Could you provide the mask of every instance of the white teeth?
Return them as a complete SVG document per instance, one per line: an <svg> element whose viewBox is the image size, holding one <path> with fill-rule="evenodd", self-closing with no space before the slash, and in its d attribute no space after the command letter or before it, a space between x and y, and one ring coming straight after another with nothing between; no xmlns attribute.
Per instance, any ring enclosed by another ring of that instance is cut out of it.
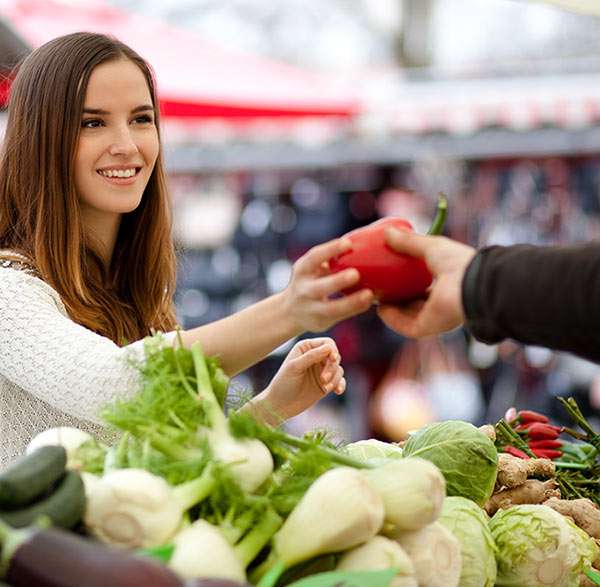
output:
<svg viewBox="0 0 600 587"><path fill-rule="evenodd" d="M98 173L106 177L112 178L110 177L126 178L134 176L137 173L135 168L130 169L122 170L98 170Z"/></svg>

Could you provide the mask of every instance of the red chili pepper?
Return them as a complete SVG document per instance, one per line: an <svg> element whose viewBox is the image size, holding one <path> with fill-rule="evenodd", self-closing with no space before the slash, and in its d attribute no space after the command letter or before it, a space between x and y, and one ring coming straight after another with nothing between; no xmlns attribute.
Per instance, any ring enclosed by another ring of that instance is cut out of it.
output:
<svg viewBox="0 0 600 587"><path fill-rule="evenodd" d="M546 440L537 440L528 442L528 446L532 449L557 449L563 446L563 442L560 440L553 440L550 439Z"/></svg>
<svg viewBox="0 0 600 587"><path fill-rule="evenodd" d="M537 449L531 448L532 452L539 458L544 458L553 459L558 458L562 455L562 451L557 450L545 449Z"/></svg>
<svg viewBox="0 0 600 587"><path fill-rule="evenodd" d="M515 428L516 431L522 432L526 432L530 440L556 439L562 431L562 428L549 424L534 422L529 424L522 424Z"/></svg>
<svg viewBox="0 0 600 587"><path fill-rule="evenodd" d="M511 455L525 460L530 459L529 455L519 449L516 448L512 446L506 445L508 446L504 446L502 450L506 453Z"/></svg>
<svg viewBox="0 0 600 587"><path fill-rule="evenodd" d="M517 413L520 422L523 423L539 422L544 423L549 423L549 418L546 416L537 412L528 410L522 410Z"/></svg>
<svg viewBox="0 0 600 587"><path fill-rule="evenodd" d="M352 249L330 260L329 265L331 271L335 273L350 268L356 268L360 274L360 279L357 284L342 291L347 294L366 288L371 289L380 302L395 303L417 298L423 296L432 281L432 276L424 260L394 251L386 242L386 229L394 228L412 231L413 227L408 221L395 217L388 217L350 232L346 236L352 243ZM428 234L441 234L447 210L447 203L445 198L441 195L438 205L437 213Z"/></svg>

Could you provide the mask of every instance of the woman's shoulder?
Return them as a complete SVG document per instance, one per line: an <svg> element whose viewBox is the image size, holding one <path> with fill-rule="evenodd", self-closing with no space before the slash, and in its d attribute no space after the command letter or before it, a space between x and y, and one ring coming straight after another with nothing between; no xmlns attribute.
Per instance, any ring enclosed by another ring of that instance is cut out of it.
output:
<svg viewBox="0 0 600 587"><path fill-rule="evenodd" d="M30 275L38 276L33 263L24 255L16 251L8 249L0 249L0 268L10 268L22 271Z"/></svg>
<svg viewBox="0 0 600 587"><path fill-rule="evenodd" d="M66 310L57 292L41 278L30 261L24 256L14 252L0 249L0 300L15 299L20 299L24 301L33 297L38 298L42 297L57 306L61 313L66 314Z"/></svg>

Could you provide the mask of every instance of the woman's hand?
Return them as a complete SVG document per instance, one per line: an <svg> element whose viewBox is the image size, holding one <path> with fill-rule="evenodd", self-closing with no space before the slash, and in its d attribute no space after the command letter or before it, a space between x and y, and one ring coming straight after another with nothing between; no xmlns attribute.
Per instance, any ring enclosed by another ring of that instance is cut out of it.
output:
<svg viewBox="0 0 600 587"><path fill-rule="evenodd" d="M292 277L288 286L283 293L288 311L299 332L318 332L323 331L340 321L365 311L370 307L375 299L372 290L364 289L337 299L330 299L330 296L356 284L360 277L358 271L351 268L331 275L328 262L332 258L351 249L353 244L347 239L342 238L330 241L312 248L294 263Z"/></svg>
<svg viewBox="0 0 600 587"><path fill-rule="evenodd" d="M391 228L385 231L387 244L395 251L423 259L434 278L426 299L421 299L401 306L383 305L378 309L379 316L391 329L407 337L419 338L441 333L457 327L464 322L461 290L463 277L466 269L476 252L472 247L444 237L421 235L411 232Z"/></svg>
<svg viewBox="0 0 600 587"><path fill-rule="evenodd" d="M283 362L280 368L266 389L247 404L243 409L249 409L261 420L271 424L279 424L281 421L299 414L331 392L341 395L347 387L343 369L340 364L340 355L333 339L324 337L303 340L295 344Z"/></svg>

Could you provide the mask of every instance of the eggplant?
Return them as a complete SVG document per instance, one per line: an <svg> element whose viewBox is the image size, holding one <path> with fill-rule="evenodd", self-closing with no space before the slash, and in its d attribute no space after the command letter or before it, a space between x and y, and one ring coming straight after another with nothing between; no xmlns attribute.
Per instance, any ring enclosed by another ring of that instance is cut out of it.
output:
<svg viewBox="0 0 600 587"><path fill-rule="evenodd" d="M34 526L16 530L0 521L0 542L3 546L0 568L4 573L4 579L13 587L99 587L182 587L182 582L166 567L148 558L135 556L125 551L114 549L70 532L58 528L42 529Z"/></svg>

